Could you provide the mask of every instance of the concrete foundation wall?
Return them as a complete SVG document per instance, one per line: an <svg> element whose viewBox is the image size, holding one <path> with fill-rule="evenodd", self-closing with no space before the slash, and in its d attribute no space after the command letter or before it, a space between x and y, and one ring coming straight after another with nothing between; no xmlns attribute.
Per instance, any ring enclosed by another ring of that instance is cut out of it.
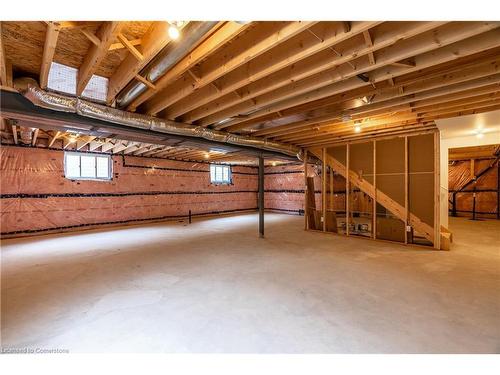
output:
<svg viewBox="0 0 500 375"><path fill-rule="evenodd" d="M91 226L173 218L187 216L190 209L196 215L257 209L257 168L232 166L233 183L229 185L214 185L210 183L209 163L183 162L161 159L117 155L113 156L113 180L107 181L72 180L64 178L64 151L37 148L2 146L0 150L1 166L1 232L3 237L55 231L75 230Z"/></svg>

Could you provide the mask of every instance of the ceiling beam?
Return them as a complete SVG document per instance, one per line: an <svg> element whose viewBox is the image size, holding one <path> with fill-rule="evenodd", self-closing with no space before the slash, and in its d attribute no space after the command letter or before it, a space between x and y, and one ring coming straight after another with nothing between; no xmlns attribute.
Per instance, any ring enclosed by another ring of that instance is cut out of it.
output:
<svg viewBox="0 0 500 375"><path fill-rule="evenodd" d="M173 119L181 115L183 121L191 123L198 119L234 104L248 97L247 85L264 78L269 79L275 73L285 68L290 67L322 51L327 51L324 55L331 59L331 47L355 36L364 31L381 23L379 22L362 22L354 22L351 31L345 33L342 26L339 22L328 22L314 26L314 31L310 28L305 32L284 42L245 64L232 72L217 79L216 87L207 86L197 91L169 107L165 112L165 118ZM289 74L293 74L292 70Z"/></svg>
<svg viewBox="0 0 500 375"><path fill-rule="evenodd" d="M239 67L244 64L303 31L315 24L317 22L310 22L298 21L285 23L274 32L260 40L243 51L236 49L235 55L224 52L224 56L212 67L210 60L198 68L204 73L197 79L191 79L195 83L185 82L181 90L176 89L174 93L158 93L156 97L146 104L145 109L147 114L156 114L168 106L178 101L199 89L209 84L215 80Z"/></svg>
<svg viewBox="0 0 500 375"><path fill-rule="evenodd" d="M157 88L156 92L150 89L137 97L127 108L130 111L135 111L137 107L153 96L157 91L162 90L202 60L249 27L249 24L243 25L233 22L226 22L222 24L218 23L212 30L217 28L216 31L170 69L154 83Z"/></svg>
<svg viewBox="0 0 500 375"><path fill-rule="evenodd" d="M138 59L131 53L126 56L109 80L107 99L108 104L112 103L116 96L130 81L136 77L145 66L171 41L168 35L168 30L169 24L166 22L153 22L149 29L142 38L142 40L140 48L141 60Z"/></svg>
<svg viewBox="0 0 500 375"><path fill-rule="evenodd" d="M336 75L330 72L343 64L343 68L350 71L354 70L349 64L353 61L374 51L392 46L403 38L410 38L429 31L443 24L434 22L411 22L407 23L399 23L390 28L385 26L379 32L373 45L368 46L362 41L354 43L344 43L335 47L335 53L329 49L287 67L264 79L256 80L243 88L241 98L230 97L222 98L206 106L194 116L182 117L185 122L205 117L197 123L203 126L209 125L248 111L257 106L261 106L260 100L253 101L251 100L266 94L270 95L280 88L283 92L285 86L293 86L297 82L324 72L330 79ZM353 28L352 32L359 32L366 31L366 28Z"/></svg>
<svg viewBox="0 0 500 375"><path fill-rule="evenodd" d="M301 81L274 91L245 106L244 111L255 110L250 114L245 116L245 118L233 120L216 127L217 129L228 128L233 131L238 128L235 125L251 118L257 118L264 115L347 91L385 81L389 78L426 68L499 46L500 42L500 30L496 29L500 24L496 22L489 23L485 22L465 22L455 24L445 25L438 31L431 31L420 37L404 40L386 49L377 56L377 65L371 65L368 60L359 60L355 70L346 65L338 67L332 71L318 74ZM416 67L405 69L394 67L383 67L392 62L415 56ZM369 82L365 82L357 78L358 74L367 72L379 68L371 73ZM200 122L204 125L208 125L207 122ZM243 111L240 106L237 111Z"/></svg>
<svg viewBox="0 0 500 375"><path fill-rule="evenodd" d="M100 64L107 54L109 47L115 40L123 24L122 22L114 21L104 22L97 32L97 36L101 42L100 42L99 46L95 45L92 45L84 59L78 73L77 92L78 97L82 94L91 78L98 68Z"/></svg>
<svg viewBox="0 0 500 375"><path fill-rule="evenodd" d="M50 69L53 59L57 44L60 28L59 24L56 22L48 22L46 32L41 65L39 79L39 84L42 89L46 89L48 82L48 78Z"/></svg>
<svg viewBox="0 0 500 375"><path fill-rule="evenodd" d="M310 112L310 117L300 121L257 131L252 135L259 136L273 137L284 134L289 135L295 132L314 128L319 123L327 121L340 120L347 114L353 118L367 116L376 111L384 110L389 112L397 110L398 106L411 104L413 108L417 108L419 101L431 100L437 103L448 101L458 97L469 97L483 93L480 89L486 85L486 93L495 92L500 89L500 73L496 74L493 66L488 63L484 65L473 65L470 69L463 68L462 76L453 76L453 70L442 72L445 77L440 76L432 78L422 78L423 82L415 83L407 85L404 81L396 88L389 87L371 91L378 94L370 103L365 103L358 99L353 99L330 106L320 110ZM399 86L403 87L404 95L400 95ZM465 96L463 92L468 90Z"/></svg>
<svg viewBox="0 0 500 375"><path fill-rule="evenodd" d="M0 33L0 83L7 86L7 59L5 51L5 48L3 40L3 36L1 32ZM0 22L0 31L2 27L2 26Z"/></svg>

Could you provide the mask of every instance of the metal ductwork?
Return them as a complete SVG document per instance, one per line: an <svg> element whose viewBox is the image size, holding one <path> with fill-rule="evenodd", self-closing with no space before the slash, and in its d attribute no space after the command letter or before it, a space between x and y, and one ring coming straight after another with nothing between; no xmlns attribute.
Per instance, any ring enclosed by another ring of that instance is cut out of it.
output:
<svg viewBox="0 0 500 375"><path fill-rule="evenodd" d="M74 97L70 97L44 91L38 85L34 79L19 79L15 81L15 87L29 100L36 106L56 111L75 113L82 116L134 128L146 129L156 132L181 136L201 138L211 141L275 152L301 159L301 149L295 146L272 141L262 138L230 133L158 118L152 116L134 113L94 103Z"/></svg>
<svg viewBox="0 0 500 375"><path fill-rule="evenodd" d="M141 71L141 75L149 81L153 83L157 80L189 53L192 49L200 40L206 34L214 27L216 26L218 22L190 22L184 29L180 40L175 43L170 43ZM140 82L132 81L122 91L117 97L116 102L117 107L124 108L147 89L146 85Z"/></svg>

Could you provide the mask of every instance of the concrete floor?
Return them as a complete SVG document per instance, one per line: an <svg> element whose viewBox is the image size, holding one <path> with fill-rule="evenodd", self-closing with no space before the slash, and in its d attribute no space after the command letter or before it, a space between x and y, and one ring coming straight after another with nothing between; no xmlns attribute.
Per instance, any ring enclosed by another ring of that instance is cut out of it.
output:
<svg viewBox="0 0 500 375"><path fill-rule="evenodd" d="M68 349L72 352L235 352L284 353L449 353L475 352L490 353L500 351L500 221L473 222L466 219L451 219L455 243L451 252L424 250L361 239L348 239L333 235L303 232L303 217L266 213L266 239L257 239L257 215L249 214L199 220L188 226L181 223L163 223L5 241L2 245L2 347Z"/></svg>

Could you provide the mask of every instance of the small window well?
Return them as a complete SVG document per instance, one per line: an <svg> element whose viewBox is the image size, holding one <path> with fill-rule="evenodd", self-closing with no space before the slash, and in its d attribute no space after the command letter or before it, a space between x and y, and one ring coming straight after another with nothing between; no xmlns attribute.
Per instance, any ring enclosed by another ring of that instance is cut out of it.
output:
<svg viewBox="0 0 500 375"><path fill-rule="evenodd" d="M216 184L230 184L231 182L231 170L230 166L225 165L221 165L211 164L210 167L210 177L211 183Z"/></svg>
<svg viewBox="0 0 500 375"><path fill-rule="evenodd" d="M105 180L111 180L112 176L112 166L111 157L108 155L91 155L67 152L65 152L64 161L65 177L69 179Z"/></svg>

